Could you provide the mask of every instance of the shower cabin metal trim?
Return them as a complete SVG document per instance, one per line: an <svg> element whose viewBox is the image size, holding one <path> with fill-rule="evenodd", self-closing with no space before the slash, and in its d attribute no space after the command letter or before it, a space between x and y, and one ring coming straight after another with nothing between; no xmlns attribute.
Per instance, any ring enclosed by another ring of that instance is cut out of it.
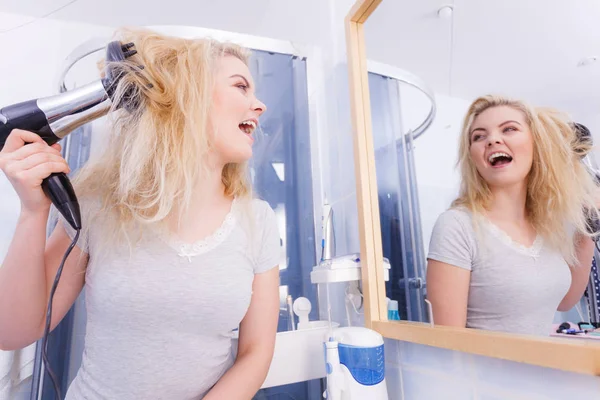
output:
<svg viewBox="0 0 600 400"><path fill-rule="evenodd" d="M357 190L359 233L361 256L365 323L367 327L375 330L387 338L442 348L579 373L600 376L600 345L572 340L546 338L480 330L430 325L426 323L399 321L390 322L387 318L386 297L383 273L383 260L377 184L369 95L368 68L364 30L364 24L383 0L357 0L346 17L346 33L349 74L351 115L354 135L355 167Z"/></svg>
<svg viewBox="0 0 600 400"><path fill-rule="evenodd" d="M322 71L323 58L318 50L312 46L269 38L220 30L189 26L177 26L161 25L146 27L152 30L169 35L191 38L196 37L208 37L222 41L230 41L253 50L284 54L306 60L309 126L311 147L313 194L313 204L321 204L323 191L322 186L320 149L321 143L319 132L326 132L326 128L315 121L323 120L317 115L322 108L319 103L319 96L312 96L319 90ZM111 37L94 37L80 44L66 57L62 65L56 86L59 93L68 90L67 80L70 70L81 60L93 54L104 50L107 43L111 41ZM42 400L42 391L45 373L41 359L41 347L38 342L34 364L33 379L30 400ZM313 214L314 238L321 232L318 228L321 217L320 213L321 207L314 207ZM63 141L63 156L68 159L71 149L71 138L69 134ZM315 240L315 251L319 252L320 247L316 244L321 241Z"/></svg>
<svg viewBox="0 0 600 400"><path fill-rule="evenodd" d="M406 132L406 136L412 134L412 140L416 139L423 134L430 127L434 120L437 110L437 108L434 91L418 76L408 71L392 66L375 61L367 60L367 65L368 71L374 73L392 78L398 81L413 87L420 91L427 97L431 104L428 114L423 121L416 127Z"/></svg>

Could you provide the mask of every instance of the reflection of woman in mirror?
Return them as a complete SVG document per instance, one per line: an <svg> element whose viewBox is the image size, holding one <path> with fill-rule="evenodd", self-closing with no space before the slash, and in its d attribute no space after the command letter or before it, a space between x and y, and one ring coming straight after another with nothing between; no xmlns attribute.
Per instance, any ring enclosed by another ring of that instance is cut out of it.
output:
<svg viewBox="0 0 600 400"><path fill-rule="evenodd" d="M266 107L256 98L254 83L247 65L249 52L237 46L204 39L171 38L142 30L123 30L118 37L124 42L133 42L138 54L115 67L125 72L117 89L115 102L132 100L133 112L119 112L111 134L103 137L105 151L81 170L74 184L81 204L84 230L76 248L67 260L53 304L52 328L60 322L85 286L87 322L82 364L67 394L67 399L250 399L259 389L267 374L273 353L279 310L279 281L280 241L275 214L265 201L253 200L246 164L252 155L253 131ZM63 254L75 233L62 219L47 241L44 233L51 205L39 185L50 172L69 171L56 146L49 147L31 132L13 131L0 156L0 165L18 192L22 205L21 216L9 251L0 270L0 309L0 346L5 349L19 349L41 338L48 293ZM237 359L232 358L232 331L240 326ZM39 142L29 147L24 142Z"/></svg>
<svg viewBox="0 0 600 400"><path fill-rule="evenodd" d="M450 209L439 217L433 230L429 249L427 274L428 298L432 302L434 323L443 325L548 336L556 312L569 310L580 301L588 282L594 246L588 234L584 209L597 211L595 203L596 186L575 153L589 151L589 144L578 142L570 122L556 111L530 107L520 102L493 96L476 99L469 109L464 122L459 151L459 162L462 178L460 194Z"/></svg>

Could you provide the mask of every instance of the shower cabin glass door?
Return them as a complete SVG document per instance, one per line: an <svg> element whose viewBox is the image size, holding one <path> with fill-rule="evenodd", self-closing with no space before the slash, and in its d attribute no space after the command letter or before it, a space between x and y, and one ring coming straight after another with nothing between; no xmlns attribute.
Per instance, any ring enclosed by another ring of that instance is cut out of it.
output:
<svg viewBox="0 0 600 400"><path fill-rule="evenodd" d="M249 66L257 85L257 96L268 106L268 111L262 116L251 165L251 173L257 196L269 203L277 215L282 243L285 249L285 256L280 263L280 315L278 331L286 331L290 323L285 301L288 294L294 299L301 296L308 298L314 306L309 318L316 319L318 310L316 288L310 283L310 270L316 262L315 227L313 208L313 182L311 162L307 83L307 59L289 54L255 50ZM85 333L85 293L82 294L69 313L50 336L49 345L50 361L60 380L63 394L76 374L81 362ZM256 395L255 400L272 399L319 399L323 391L321 380L263 389ZM92 128L88 125L69 136L68 149L68 159L74 172L83 164L94 150ZM38 353L31 399L54 400L55 396L49 379L42 379L40 358ZM36 393L41 386L41 397Z"/></svg>
<svg viewBox="0 0 600 400"><path fill-rule="evenodd" d="M384 257L391 262L390 278L386 285L387 298L398 301L400 319L425 322L428 318L427 309L424 300L426 295L425 272L425 259L421 228L420 213L416 180L412 134L403 127L400 103L401 97L399 80L370 71L369 76L370 96L378 191L383 252Z"/></svg>

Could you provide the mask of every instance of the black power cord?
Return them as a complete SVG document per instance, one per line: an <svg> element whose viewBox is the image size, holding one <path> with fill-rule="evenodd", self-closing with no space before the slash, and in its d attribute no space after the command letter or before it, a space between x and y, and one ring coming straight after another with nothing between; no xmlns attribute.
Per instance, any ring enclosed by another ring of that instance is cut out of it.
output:
<svg viewBox="0 0 600 400"><path fill-rule="evenodd" d="M66 261L68 257L78 241L80 235L80 231L78 228L71 244L65 253L56 274L51 290L48 302L47 309L45 327L42 339L42 357L45 369L48 373L52 382L57 399L62 400L62 398L57 378L50 366L47 353L48 349L48 337L51 325L53 298L55 293Z"/></svg>

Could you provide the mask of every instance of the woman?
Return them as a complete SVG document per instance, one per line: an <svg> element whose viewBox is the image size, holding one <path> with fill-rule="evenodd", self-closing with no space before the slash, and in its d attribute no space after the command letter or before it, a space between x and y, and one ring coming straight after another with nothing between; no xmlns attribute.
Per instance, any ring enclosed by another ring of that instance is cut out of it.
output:
<svg viewBox="0 0 600 400"><path fill-rule="evenodd" d="M266 377L273 352L279 309L279 280L280 240L274 213L264 201L252 200L246 165L252 154L253 133L266 106L256 98L254 84L248 68L248 52L237 46L203 39L191 40L168 37L141 30L123 30L118 37L123 42L134 42L139 54L113 67L128 72L119 83L116 102L127 101L130 112L118 110L102 156L85 166L74 182L84 216L81 237L66 263L53 303L52 328L58 324L85 286L86 292L87 326L82 366L69 389L66 399L251 399ZM21 198L22 210L16 232L0 272L0 343L3 349L19 349L39 339L42 334L49 289L60 262L75 233L63 219L47 241L44 233L51 205L40 188L41 181L52 172L70 171L57 146L49 147L31 132L13 131L0 157L0 166ZM236 361L230 360L232 330L239 328L239 347Z"/></svg>
<svg viewBox="0 0 600 400"><path fill-rule="evenodd" d="M464 120L459 153L459 163L462 176L461 193L450 209L438 218L431 237L427 271L428 293L435 324L547 336L550 332L555 312L569 310L580 300L588 282L594 245L588 233L584 208L598 215L595 203L595 185L579 159L581 153L589 150L589 144L578 141L572 126L562 115L550 109L532 108L521 102L495 96L487 96L474 100Z"/></svg>

